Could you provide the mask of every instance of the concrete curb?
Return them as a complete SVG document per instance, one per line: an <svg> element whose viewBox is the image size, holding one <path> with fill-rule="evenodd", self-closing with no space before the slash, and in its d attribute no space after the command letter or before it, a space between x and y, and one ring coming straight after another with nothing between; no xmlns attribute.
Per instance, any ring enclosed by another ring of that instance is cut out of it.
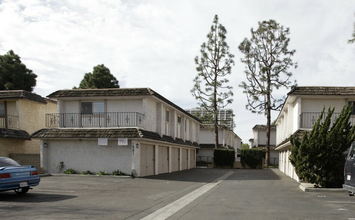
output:
<svg viewBox="0 0 355 220"><path fill-rule="evenodd" d="M131 176L119 175L116 176L112 175L102 175L98 176L94 174L90 175L76 174L69 174L57 173L49 174L51 173L48 173L44 174L39 174L40 177L55 176L59 176L76 177L104 177L109 178L107 177L116 178L132 178Z"/></svg>
<svg viewBox="0 0 355 220"><path fill-rule="evenodd" d="M299 187L302 191L307 192L341 192L346 191L342 188L318 188L314 187L314 184L306 183L300 183Z"/></svg>

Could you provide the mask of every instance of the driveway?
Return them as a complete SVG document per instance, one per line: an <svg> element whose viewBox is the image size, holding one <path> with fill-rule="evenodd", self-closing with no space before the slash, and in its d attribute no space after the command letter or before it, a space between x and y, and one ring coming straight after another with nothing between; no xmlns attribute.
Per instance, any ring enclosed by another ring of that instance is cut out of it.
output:
<svg viewBox="0 0 355 220"><path fill-rule="evenodd" d="M25 195L18 195L12 192L0 192L0 209L2 218L7 219L348 219L355 219L355 198L348 196L347 192L304 192L299 189L299 184L277 170L240 170L218 169L193 169L180 172L143 178L117 177L107 176L55 175L41 178L41 184Z"/></svg>

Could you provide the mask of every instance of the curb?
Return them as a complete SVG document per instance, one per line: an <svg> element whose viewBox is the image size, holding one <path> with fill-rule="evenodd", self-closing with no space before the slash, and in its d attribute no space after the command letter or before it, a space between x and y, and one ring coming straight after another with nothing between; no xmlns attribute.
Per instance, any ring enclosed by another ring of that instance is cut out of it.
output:
<svg viewBox="0 0 355 220"><path fill-rule="evenodd" d="M315 185L308 183L301 183L299 186L300 189L305 192L343 192L346 191L342 188L317 188L313 186Z"/></svg>

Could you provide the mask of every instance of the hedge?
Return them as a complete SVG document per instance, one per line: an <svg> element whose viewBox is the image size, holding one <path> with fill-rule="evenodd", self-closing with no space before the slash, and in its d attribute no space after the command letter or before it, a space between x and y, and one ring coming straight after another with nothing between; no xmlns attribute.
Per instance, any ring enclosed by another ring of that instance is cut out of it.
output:
<svg viewBox="0 0 355 220"><path fill-rule="evenodd" d="M243 167L245 167L247 164L250 168L255 169L258 165L262 165L262 158L265 158L265 150L255 149L243 149L245 150L241 150L241 162Z"/></svg>
<svg viewBox="0 0 355 220"><path fill-rule="evenodd" d="M233 149L214 149L214 161L215 167L232 167L234 166L235 156L235 150Z"/></svg>

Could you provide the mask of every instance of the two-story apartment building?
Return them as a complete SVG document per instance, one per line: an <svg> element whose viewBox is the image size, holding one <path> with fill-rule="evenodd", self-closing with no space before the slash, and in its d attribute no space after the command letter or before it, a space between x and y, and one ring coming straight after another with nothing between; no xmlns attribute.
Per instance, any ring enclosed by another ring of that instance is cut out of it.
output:
<svg viewBox="0 0 355 220"><path fill-rule="evenodd" d="M326 111L330 108L335 108L333 121L340 112L345 104L354 103L355 105L355 87L294 87L288 94L282 109L277 118L276 123L277 128L276 143L277 147L276 150L279 150L279 169L284 173L298 181L299 180L289 159L291 152L290 136L294 134L301 134L305 131L310 131L313 127L324 107ZM355 110L350 120L353 125L355 121Z"/></svg>
<svg viewBox="0 0 355 220"><path fill-rule="evenodd" d="M267 126L258 124L252 128L253 134L253 138L249 140L250 148L266 149L266 132ZM275 150L276 146L276 125L271 125L270 134L270 165L278 165L279 161L279 152Z"/></svg>
<svg viewBox="0 0 355 220"><path fill-rule="evenodd" d="M238 149L240 150L241 143L241 139L238 135L233 132L234 125L233 114L233 109L219 109L217 114L219 127L218 136L218 140L219 144L218 148L231 149L235 149L236 155L237 156ZM213 123L212 125L210 121L202 121L200 128L200 133L199 137L200 143L200 148L197 154L197 160L209 163L213 163L213 153L215 146L215 135ZM194 108L190 109L186 109L186 111L193 115L201 117L206 116L207 112L198 108Z"/></svg>
<svg viewBox="0 0 355 220"><path fill-rule="evenodd" d="M80 172L89 170L92 172L105 171L109 173L116 170L129 174L133 173L138 176L145 176L177 171L194 168L196 163L196 149L198 148L200 123L199 119L188 113L150 88L121 88L117 89L93 89L59 90L47 96L58 101L58 109L56 113L46 115L46 128L35 132L32 137L41 140L42 167L50 173L57 173L59 164L64 164L66 170L70 168Z"/></svg>
<svg viewBox="0 0 355 220"><path fill-rule="evenodd" d="M214 129L213 131L214 126L210 124L202 124L200 128L200 133L199 137L200 143L200 148L197 154L197 161L201 161L209 163L213 163L213 158L215 146L215 134ZM218 148L223 149L234 149L237 158L238 149L240 151L241 143L241 138L236 134L227 126L221 125L220 127L219 125L218 140L219 145Z"/></svg>
<svg viewBox="0 0 355 220"><path fill-rule="evenodd" d="M55 111L57 108L56 102L42 97L34 93L22 90L0 90L0 156L12 157L21 163L26 164L30 163L38 168L39 166L39 155L40 153L39 140L31 140L30 135L37 130L43 128L45 124L44 115L45 113ZM38 158L38 164L30 158Z"/></svg>

